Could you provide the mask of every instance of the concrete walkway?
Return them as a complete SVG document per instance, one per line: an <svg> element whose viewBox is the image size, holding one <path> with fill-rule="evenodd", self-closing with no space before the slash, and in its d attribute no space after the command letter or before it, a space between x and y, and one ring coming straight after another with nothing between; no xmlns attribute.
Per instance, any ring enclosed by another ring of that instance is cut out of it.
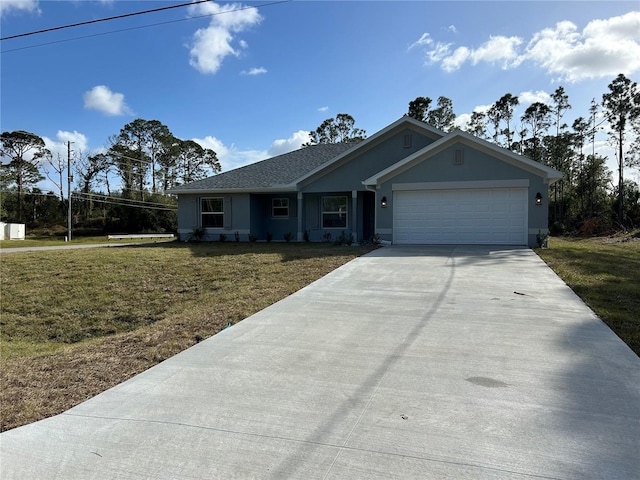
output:
<svg viewBox="0 0 640 480"><path fill-rule="evenodd" d="M505 247L391 247L358 258L295 294L136 377L56 417L0 434L0 477L10 479L393 479L632 479L640 476L640 359L609 330L531 250Z"/></svg>

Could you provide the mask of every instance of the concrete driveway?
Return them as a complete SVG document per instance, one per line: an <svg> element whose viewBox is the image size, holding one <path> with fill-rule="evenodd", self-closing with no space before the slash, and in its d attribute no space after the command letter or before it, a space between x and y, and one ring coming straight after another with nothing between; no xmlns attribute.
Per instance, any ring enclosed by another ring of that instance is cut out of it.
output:
<svg viewBox="0 0 640 480"><path fill-rule="evenodd" d="M628 479L640 477L640 359L607 328L531 250L505 247L393 247L383 248L347 264L295 294L136 377L56 417L1 434L0 477L10 479L375 479Z"/></svg>

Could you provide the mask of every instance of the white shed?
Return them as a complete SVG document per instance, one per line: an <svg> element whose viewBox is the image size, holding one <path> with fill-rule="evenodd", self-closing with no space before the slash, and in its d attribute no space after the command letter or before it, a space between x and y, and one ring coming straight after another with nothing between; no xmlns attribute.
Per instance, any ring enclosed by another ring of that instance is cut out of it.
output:
<svg viewBox="0 0 640 480"><path fill-rule="evenodd" d="M0 222L0 240L25 240L25 224L12 223L8 223Z"/></svg>

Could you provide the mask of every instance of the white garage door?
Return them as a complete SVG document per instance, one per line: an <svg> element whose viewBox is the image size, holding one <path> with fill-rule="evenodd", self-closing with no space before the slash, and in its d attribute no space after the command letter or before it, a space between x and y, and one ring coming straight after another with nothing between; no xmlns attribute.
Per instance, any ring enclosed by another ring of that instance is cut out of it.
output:
<svg viewBox="0 0 640 480"><path fill-rule="evenodd" d="M394 192L394 243L401 244L502 244L527 245L527 188L496 188L488 189L398 191Z"/></svg>

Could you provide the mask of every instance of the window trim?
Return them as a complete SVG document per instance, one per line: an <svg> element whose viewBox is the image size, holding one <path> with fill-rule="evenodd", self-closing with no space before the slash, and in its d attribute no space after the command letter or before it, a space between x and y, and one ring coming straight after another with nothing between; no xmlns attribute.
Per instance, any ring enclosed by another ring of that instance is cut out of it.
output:
<svg viewBox="0 0 640 480"><path fill-rule="evenodd" d="M287 197L276 197L272 199L272 205L271 214L272 218L281 219L290 218L290 199ZM273 204L277 201L286 201L286 206L281 205L277 206ZM286 209L286 214L276 214L276 209Z"/></svg>
<svg viewBox="0 0 640 480"><path fill-rule="evenodd" d="M224 211L224 197L200 197L200 225L204 228L219 229L223 229L224 227L225 212ZM222 222L220 222L220 226L204 226L203 219L205 215L221 215L222 219ZM218 200L220 203L221 210L208 212L203 210L203 204L205 200Z"/></svg>
<svg viewBox="0 0 640 480"><path fill-rule="evenodd" d="M349 200L347 195L326 195L321 197L320 207L321 213L321 229L345 229L349 228ZM324 211L324 200L328 198L337 198L344 199L345 203L345 211L336 210L338 211ZM345 222L344 226L325 226L325 214L343 214L345 217Z"/></svg>

